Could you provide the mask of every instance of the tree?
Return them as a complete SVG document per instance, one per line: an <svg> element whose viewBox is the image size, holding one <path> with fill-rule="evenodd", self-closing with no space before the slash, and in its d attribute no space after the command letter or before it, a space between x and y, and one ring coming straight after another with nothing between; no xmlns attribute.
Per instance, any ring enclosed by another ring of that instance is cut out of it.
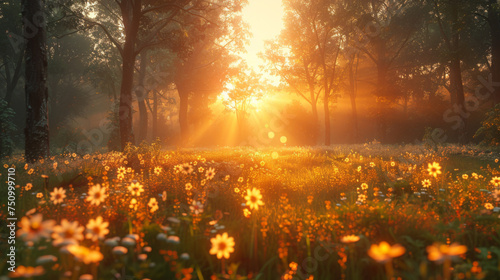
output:
<svg viewBox="0 0 500 280"><path fill-rule="evenodd" d="M325 132L325 145L330 145L331 140L330 123L330 104L338 87L338 64L342 38L337 31L338 26L342 19L342 15L338 14L334 3L320 0L307 1L289 0L284 2L286 12L285 27L277 42L271 43L267 49L266 57L271 65L271 71L281 77L290 88L311 105L314 122L313 127L319 129L319 121L317 103L322 93L323 105Z"/></svg>
<svg viewBox="0 0 500 280"><path fill-rule="evenodd" d="M25 134L25 157L28 162L34 162L41 158L47 158L49 155L49 134L48 111L47 65L47 55L46 32L44 24L44 0L22 0L23 32L26 39L25 62L25 80L26 108L27 112Z"/></svg>
<svg viewBox="0 0 500 280"><path fill-rule="evenodd" d="M228 109L235 112L238 126L238 139L241 143L246 140L248 128L248 120L249 110L251 110L254 103L258 101L263 95L261 83L258 75L254 70L250 70L246 67L242 66L240 71L236 76L232 76L227 86L227 98L223 102Z"/></svg>
<svg viewBox="0 0 500 280"><path fill-rule="evenodd" d="M189 131L190 125L200 124L210 116L208 105L216 100L215 96L221 93L224 85L229 76L237 72L230 66L238 60L237 54L242 50L247 33L241 18L242 1L234 0L220 0L213 2L213 7L207 7L201 15L209 22L199 20L191 15L186 15L185 21L192 22L185 29L187 35L183 53L178 53L175 63L175 73L174 80L179 96L179 120L181 135L181 141L186 144L189 140Z"/></svg>

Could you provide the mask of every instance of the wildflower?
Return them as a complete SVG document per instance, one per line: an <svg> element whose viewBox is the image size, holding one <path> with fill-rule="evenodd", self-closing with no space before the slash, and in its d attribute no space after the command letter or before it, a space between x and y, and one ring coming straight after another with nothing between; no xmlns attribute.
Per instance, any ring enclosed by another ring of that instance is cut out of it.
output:
<svg viewBox="0 0 500 280"><path fill-rule="evenodd" d="M350 243L354 243L360 240L360 237L356 235L349 235L342 237L340 241L343 243L349 244Z"/></svg>
<svg viewBox="0 0 500 280"><path fill-rule="evenodd" d="M117 171L118 174L123 174L123 176L126 172L126 171L125 167L119 167Z"/></svg>
<svg viewBox="0 0 500 280"><path fill-rule="evenodd" d="M500 186L500 177L493 177L491 181L490 182L496 187Z"/></svg>
<svg viewBox="0 0 500 280"><path fill-rule="evenodd" d="M431 163L433 164L429 163L428 165L428 169L427 170L431 176L437 177L437 175L441 174L441 166L436 162Z"/></svg>
<svg viewBox="0 0 500 280"><path fill-rule="evenodd" d="M488 210L491 210L495 207L490 203L485 203L484 207Z"/></svg>
<svg viewBox="0 0 500 280"><path fill-rule="evenodd" d="M84 237L83 235L84 227L79 225L77 221L70 222L66 219L62 219L61 224L55 226L52 235L53 240L54 238L54 246L70 244L74 244L77 241L81 241Z"/></svg>
<svg viewBox="0 0 500 280"><path fill-rule="evenodd" d="M148 205L150 208L150 212L153 213L159 209L158 203L156 199L157 198L150 198L150 200L148 204Z"/></svg>
<svg viewBox="0 0 500 280"><path fill-rule="evenodd" d="M193 199L192 205L189 207L192 212L196 215L203 213L203 205L198 201L194 201Z"/></svg>
<svg viewBox="0 0 500 280"><path fill-rule="evenodd" d="M87 231L86 238L96 241L105 237L109 232L109 231L107 227L109 226L109 222L104 222L102 217L100 216L99 216L95 219L90 219L87 225L86 224Z"/></svg>
<svg viewBox="0 0 500 280"><path fill-rule="evenodd" d="M369 163L370 167L373 167L371 168L375 167L375 163L374 162L371 162Z"/></svg>
<svg viewBox="0 0 500 280"><path fill-rule="evenodd" d="M235 193L239 193L240 191L240 189L238 188L236 188L234 189Z"/></svg>
<svg viewBox="0 0 500 280"><path fill-rule="evenodd" d="M238 180L239 183L242 183L244 181L243 177L239 177Z"/></svg>
<svg viewBox="0 0 500 280"><path fill-rule="evenodd" d="M251 213L246 207L244 210L243 208L243 213L246 218L249 218L251 214Z"/></svg>
<svg viewBox="0 0 500 280"><path fill-rule="evenodd" d="M87 247L82 246L74 244L67 246L68 251L79 261L81 261L87 264L100 262L103 258L103 256L101 252L97 250L87 248Z"/></svg>
<svg viewBox="0 0 500 280"><path fill-rule="evenodd" d="M96 206L100 205L101 202L104 202L108 195L104 192L106 192L106 187L101 187L100 183L96 185L92 186L89 188L88 197L85 199L91 203L91 205L96 205Z"/></svg>
<svg viewBox="0 0 500 280"><path fill-rule="evenodd" d="M368 184L364 183L362 183L361 186L362 190L364 190L368 189Z"/></svg>
<svg viewBox="0 0 500 280"><path fill-rule="evenodd" d="M161 174L162 168L160 167L155 167L154 169L154 173L158 176Z"/></svg>
<svg viewBox="0 0 500 280"><path fill-rule="evenodd" d="M465 181L466 180L468 179L468 175L467 174L463 174L462 177Z"/></svg>
<svg viewBox="0 0 500 280"><path fill-rule="evenodd" d="M43 193L39 192L38 192L36 196L38 198L42 198L43 197Z"/></svg>
<svg viewBox="0 0 500 280"><path fill-rule="evenodd" d="M454 257L461 255L467 252L467 247L463 245L460 245L456 243L450 244L452 245L447 245L436 243L432 245L427 247L428 257L429 260L439 262L443 261L450 260Z"/></svg>
<svg viewBox="0 0 500 280"><path fill-rule="evenodd" d="M27 183L26 187L25 185L25 190L27 191L32 190L30 189L34 186L30 183Z"/></svg>
<svg viewBox="0 0 500 280"><path fill-rule="evenodd" d="M251 208L249 209L253 209L257 210L260 204L260 206L261 206L265 204L261 201L262 197L262 196L259 190L255 188L251 189L253 190L247 190L247 196L245 196L245 198L247 202L245 203Z"/></svg>
<svg viewBox="0 0 500 280"><path fill-rule="evenodd" d="M205 175L207 180L209 180L213 179L216 173L215 172L214 168L210 168L207 170Z"/></svg>
<svg viewBox="0 0 500 280"><path fill-rule="evenodd" d="M492 191L492 193L493 197L496 202L500 201L500 189L496 189Z"/></svg>
<svg viewBox="0 0 500 280"><path fill-rule="evenodd" d="M191 183L186 183L185 185L185 189L188 191L190 191L193 187Z"/></svg>
<svg viewBox="0 0 500 280"><path fill-rule="evenodd" d="M53 227L56 221L51 220L43 221L42 214L37 214L30 217L23 217L19 223L20 228L17 232L17 236L28 242L36 242L42 238L49 238Z"/></svg>
<svg viewBox="0 0 500 280"><path fill-rule="evenodd" d="M162 200L165 201L167 200L167 192L165 191L163 191L162 196Z"/></svg>
<svg viewBox="0 0 500 280"><path fill-rule="evenodd" d="M422 182L422 186L425 188L427 188L431 186L431 183L429 179L424 179Z"/></svg>
<svg viewBox="0 0 500 280"><path fill-rule="evenodd" d="M60 188L54 188L53 192L50 193L51 197L51 201L55 204L62 203L66 197L66 189L65 191L62 187Z"/></svg>
<svg viewBox="0 0 500 280"><path fill-rule="evenodd" d="M128 190L130 191L132 195L136 196L140 196L143 191L144 193L143 185L137 182L138 183L130 183L132 184L128 186Z"/></svg>
<svg viewBox="0 0 500 280"><path fill-rule="evenodd" d="M404 254L406 249L402 246L398 244L396 244L392 246L387 243L388 242L382 241L379 245L375 244L372 244L368 252L368 255L376 261L382 263L388 262L389 261L396 257L398 257Z"/></svg>
<svg viewBox="0 0 500 280"><path fill-rule="evenodd" d="M217 234L215 238L211 238L212 247L209 253L213 255L217 255L217 258L220 259L224 258L229 259L230 253L234 252L234 245L235 245L233 237L228 237L228 233L223 233L222 235L218 234Z"/></svg>
<svg viewBox="0 0 500 280"><path fill-rule="evenodd" d="M180 168L181 172L187 175L193 172L193 167L189 163L185 163L180 166Z"/></svg>
<svg viewBox="0 0 500 280"><path fill-rule="evenodd" d="M34 267L28 266L24 266L20 265L20 266L16 268L14 272L9 273L9 277L12 278L21 278L19 277L28 278L34 278L32 277L43 275L45 272L43 267L41 266Z"/></svg>

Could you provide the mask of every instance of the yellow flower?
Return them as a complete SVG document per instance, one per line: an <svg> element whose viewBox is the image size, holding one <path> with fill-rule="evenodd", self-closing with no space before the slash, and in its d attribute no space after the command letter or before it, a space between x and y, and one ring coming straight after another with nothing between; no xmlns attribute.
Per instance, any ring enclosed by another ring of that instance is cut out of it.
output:
<svg viewBox="0 0 500 280"><path fill-rule="evenodd" d="M243 208L243 213L246 218L249 218L251 214L251 210L250 212L246 207L244 210Z"/></svg>
<svg viewBox="0 0 500 280"><path fill-rule="evenodd" d="M77 244L72 244L67 247L68 251L79 261L81 261L85 263L85 264L96 263L102 260L103 256L101 252L97 250L87 248L87 247L76 245Z"/></svg>
<svg viewBox="0 0 500 280"><path fill-rule="evenodd" d="M52 237L54 240L54 247L63 244L73 244L77 241L81 241L84 237L83 235L84 227L79 225L78 221L70 222L66 219L62 219L61 224L54 227L54 232L52 233Z"/></svg>
<svg viewBox="0 0 500 280"><path fill-rule="evenodd" d="M88 197L85 199L88 201L93 205L97 205L96 206L100 205L101 202L104 202L108 195L104 192L106 192L106 188L100 186L102 185L98 184L91 187L90 188L88 193Z"/></svg>
<svg viewBox="0 0 500 280"><path fill-rule="evenodd" d="M193 187L191 183L186 183L185 188L187 191L190 191Z"/></svg>
<svg viewBox="0 0 500 280"><path fill-rule="evenodd" d="M209 180L213 179L216 173L214 169L215 168L210 168L207 170L205 175L207 180Z"/></svg>
<svg viewBox="0 0 500 280"><path fill-rule="evenodd" d="M188 164L189 163L185 163L180 166L180 168L181 172L187 175L188 174L192 173L193 169L192 165Z"/></svg>
<svg viewBox="0 0 500 280"><path fill-rule="evenodd" d="M261 201L262 197L262 196L259 190L255 188L251 189L253 190L247 190L247 196L245 196L245 198L247 202L246 204L251 208L249 209L253 209L257 210L259 206L259 205L263 205L265 204Z"/></svg>
<svg viewBox="0 0 500 280"><path fill-rule="evenodd" d="M60 188L54 188L53 192L50 193L51 196L50 200L55 204L62 203L66 197L66 189L65 191L62 187Z"/></svg>
<svg viewBox="0 0 500 280"><path fill-rule="evenodd" d="M364 190L368 189L368 184L364 183L362 183L361 186L362 190Z"/></svg>
<svg viewBox="0 0 500 280"><path fill-rule="evenodd" d="M429 163L428 165L428 169L427 170L431 176L437 177L437 175L441 174L441 166L436 162L431 163L433 164Z"/></svg>
<svg viewBox="0 0 500 280"><path fill-rule="evenodd" d="M154 168L154 172L156 175L160 175L162 171L162 168L160 167L156 167Z"/></svg>
<svg viewBox="0 0 500 280"><path fill-rule="evenodd" d="M222 235L218 234L217 234L215 238L211 238L212 247L209 253L213 255L217 255L217 259L222 259L224 257L225 259L229 259L230 253L234 253L234 247L235 243L233 237L228 237L228 233L223 233Z"/></svg>
<svg viewBox="0 0 500 280"><path fill-rule="evenodd" d="M500 177L493 177L491 181L490 182L496 187L500 186Z"/></svg>
<svg viewBox="0 0 500 280"><path fill-rule="evenodd" d="M427 247L428 257L429 260L439 262L445 260L451 260L453 257L461 255L467 252L467 247L463 245L460 245L456 243L450 244L452 245L447 245L436 243L432 245Z"/></svg>
<svg viewBox="0 0 500 280"><path fill-rule="evenodd" d="M37 214L30 217L23 217L19 223L20 228L17 232L17 236L21 238L26 241L36 242L42 238L49 238L53 227L55 225L55 221L51 220L43 221L42 214Z"/></svg>
<svg viewBox="0 0 500 280"><path fill-rule="evenodd" d="M463 174L462 177L465 181L466 180L468 179L468 175L467 174Z"/></svg>
<svg viewBox="0 0 500 280"><path fill-rule="evenodd" d="M425 188L427 188L431 186L431 183L429 179L424 179L422 182L422 186Z"/></svg>
<svg viewBox="0 0 500 280"><path fill-rule="evenodd" d="M238 180L239 183L242 183L244 181L243 177L239 177Z"/></svg>
<svg viewBox="0 0 500 280"><path fill-rule="evenodd" d="M388 242L383 241L378 245L376 244L372 244L368 252L368 255L376 261L382 263L384 263L402 255L405 253L405 249L402 245L396 244L392 246L387 243Z"/></svg>
<svg viewBox="0 0 500 280"><path fill-rule="evenodd" d="M485 203L484 207L488 210L490 210L494 209L494 206L490 203Z"/></svg>
<svg viewBox="0 0 500 280"><path fill-rule="evenodd" d="M140 196L143 191L144 193L143 185L137 182L138 183L130 183L132 184L128 186L128 190L130 191L132 195L136 196Z"/></svg>
<svg viewBox="0 0 500 280"><path fill-rule="evenodd" d="M123 174L123 176L126 172L126 171L125 167L119 167L117 171L118 174Z"/></svg>
<svg viewBox="0 0 500 280"><path fill-rule="evenodd" d="M156 199L157 198L150 198L150 202L149 200L148 205L150 208L150 212L153 213L157 210L159 209L158 203Z"/></svg>
<svg viewBox="0 0 500 280"><path fill-rule="evenodd" d="M102 217L100 216L99 216L95 219L90 219L87 225L86 224L87 231L86 238L96 241L105 237L109 232L108 228L109 224L108 222L104 222Z"/></svg>
<svg viewBox="0 0 500 280"><path fill-rule="evenodd" d="M341 242L344 243L348 244L350 243L354 243L360 240L359 236L355 235L348 235L346 236L345 236L341 238Z"/></svg>

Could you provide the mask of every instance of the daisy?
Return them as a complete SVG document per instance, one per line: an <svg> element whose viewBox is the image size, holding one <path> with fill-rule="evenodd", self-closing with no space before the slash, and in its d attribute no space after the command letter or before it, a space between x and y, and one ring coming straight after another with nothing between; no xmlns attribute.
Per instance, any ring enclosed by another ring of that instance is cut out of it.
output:
<svg viewBox="0 0 500 280"><path fill-rule="evenodd" d="M187 175L193 172L193 167L189 163L185 163L180 166L180 168L181 172Z"/></svg>
<svg viewBox="0 0 500 280"><path fill-rule="evenodd" d="M102 217L100 216L95 219L90 219L87 225L86 224L87 231L86 238L96 241L99 239L103 239L109 232L108 228L109 224L108 222L104 222Z"/></svg>
<svg viewBox="0 0 500 280"><path fill-rule="evenodd" d="M84 236L83 235L84 227L79 225L77 221L70 222L66 219L62 219L61 224L55 226L52 234L52 238L54 239L53 245L56 246L67 244L73 244L79 241L83 240Z"/></svg>
<svg viewBox="0 0 500 280"><path fill-rule="evenodd" d="M217 234L215 238L211 238L212 247L209 253L213 255L217 255L217 259L222 259L224 257L225 259L229 259L230 253L234 252L234 247L235 243L233 237L228 237L228 233L223 233L222 235L218 234Z"/></svg>
<svg viewBox="0 0 500 280"><path fill-rule="evenodd" d="M262 199L262 196L259 190L255 188L251 189L253 190L247 190L247 196L245 196L245 198L247 202L246 204L251 208L249 209L253 209L257 210L259 206L260 204L260 206L264 205L264 204L261 199Z"/></svg>
<svg viewBox="0 0 500 280"><path fill-rule="evenodd" d="M428 165L428 169L427 170L429 173L429 175L436 177L442 173L441 170L441 166L436 162L431 163L433 164L429 163Z"/></svg>
<svg viewBox="0 0 500 280"><path fill-rule="evenodd" d="M93 205L99 206L98 205L102 202L104 202L108 195L104 192L106 192L106 187L101 187L100 183L96 185L92 186L89 188L88 197L85 199L88 201Z"/></svg>
<svg viewBox="0 0 500 280"><path fill-rule="evenodd" d="M368 252L368 255L376 261L382 263L388 262L389 261L396 257L398 257L404 254L406 249L402 246L398 244L396 244L392 246L387 243L388 242L382 241L379 245L375 244L372 244Z"/></svg>
<svg viewBox="0 0 500 280"><path fill-rule="evenodd" d="M454 257L461 255L467 252L467 247L463 245L460 245L456 243L452 243L451 245L445 245L437 243L435 243L432 245L427 247L428 257L429 260L439 262L446 260L450 260Z"/></svg>
<svg viewBox="0 0 500 280"><path fill-rule="evenodd" d="M431 185L431 183L429 179L425 179L421 182L423 187L426 188L430 187Z"/></svg>
<svg viewBox="0 0 500 280"><path fill-rule="evenodd" d="M100 262L103 258L103 256L101 252L97 250L87 248L87 247L82 246L74 244L67 246L68 251L74 256L76 260L81 261L86 264L95 263Z"/></svg>
<svg viewBox="0 0 500 280"><path fill-rule="evenodd" d="M23 217L19 223L20 228L17 232L17 236L28 242L36 242L43 238L49 238L52 231L53 226L55 225L55 221L51 220L43 221L43 217L42 214L37 214L30 217Z"/></svg>
<svg viewBox="0 0 500 280"><path fill-rule="evenodd" d="M209 180L213 179L216 173L214 169L215 168L210 168L207 170L205 175L207 180Z"/></svg>
<svg viewBox="0 0 500 280"><path fill-rule="evenodd" d="M128 190L130 191L132 195L136 196L140 196L143 191L144 193L143 185L137 182L138 183L130 183L132 184L128 186Z"/></svg>
<svg viewBox="0 0 500 280"><path fill-rule="evenodd" d="M62 203L66 197L66 189L65 191L62 187L60 188L54 188L53 192L50 193L51 196L50 199L54 204Z"/></svg>
<svg viewBox="0 0 500 280"><path fill-rule="evenodd" d="M200 201L195 201L193 200L191 207L190 205L190 210L196 215L201 214L199 213L203 213L203 206Z"/></svg>

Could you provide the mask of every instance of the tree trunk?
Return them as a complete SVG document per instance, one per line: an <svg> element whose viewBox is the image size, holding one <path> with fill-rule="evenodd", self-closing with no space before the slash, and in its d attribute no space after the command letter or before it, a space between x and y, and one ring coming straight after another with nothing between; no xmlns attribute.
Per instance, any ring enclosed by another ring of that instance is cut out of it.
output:
<svg viewBox="0 0 500 280"><path fill-rule="evenodd" d="M324 107L325 135L325 145L328 146L331 144L331 129L330 120L329 101L330 93L325 91L324 98Z"/></svg>
<svg viewBox="0 0 500 280"><path fill-rule="evenodd" d="M141 53L140 70L138 81L138 87L136 91L135 91L138 104L139 114L139 125L138 138L137 136L138 143L140 143L145 140L146 140L147 136L148 128L148 113L146 105L146 100L148 96L149 89L144 88L144 79L146 74L147 62L148 61L147 56L147 51L145 50Z"/></svg>
<svg viewBox="0 0 500 280"><path fill-rule="evenodd" d="M152 120L152 133L153 139L155 142L158 136L158 99L156 90L154 90L153 95L153 99L154 105L153 103Z"/></svg>
<svg viewBox="0 0 500 280"><path fill-rule="evenodd" d="M497 0L490 0L488 11L488 18L490 27L491 47L491 63L492 81L495 83L500 81L500 17L499 13L496 8ZM495 104L500 103L500 88L494 86L493 91L493 100Z"/></svg>
<svg viewBox="0 0 500 280"><path fill-rule="evenodd" d="M135 60L136 58L135 45L137 38L141 9L141 1L135 1L125 0L121 2L121 10L124 21L125 37L125 42L123 46L122 57L122 77L120 93L119 123L120 129L120 137L121 149L124 150L128 142L134 144L134 139L132 127L133 116L132 107L132 94Z"/></svg>
<svg viewBox="0 0 500 280"><path fill-rule="evenodd" d="M24 30L24 35L27 40L25 55L25 81L26 108L25 149L25 157L27 162L34 162L41 158L46 158L50 156L49 141L48 102L47 73L47 56L46 33L45 29L42 24L34 33L28 26L23 26ZM22 16L29 21L43 14L44 1L40 0L22 0Z"/></svg>
<svg viewBox="0 0 500 280"><path fill-rule="evenodd" d="M351 62L349 64L349 92L351 104L352 114L352 118L353 138L353 142L356 143L359 141L358 116L357 118L356 94L355 75L353 70L354 58L353 58Z"/></svg>
<svg viewBox="0 0 500 280"><path fill-rule="evenodd" d="M189 139L189 133L188 114L188 110L189 92L182 87L177 84L177 87L180 100L179 109L179 120L181 136L182 145L184 145L188 143Z"/></svg>

